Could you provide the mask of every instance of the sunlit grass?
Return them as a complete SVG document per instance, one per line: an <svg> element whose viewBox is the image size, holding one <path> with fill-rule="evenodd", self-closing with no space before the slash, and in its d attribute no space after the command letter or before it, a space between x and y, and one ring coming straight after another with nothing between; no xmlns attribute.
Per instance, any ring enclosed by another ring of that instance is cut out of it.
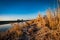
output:
<svg viewBox="0 0 60 40"><path fill-rule="evenodd" d="M37 18L33 20L23 23L16 23L12 24L12 28L11 28L5 32L0 33L0 39L3 40L9 40L7 39L11 40L9 39L14 40L23 40L27 38L29 40L60 40L60 12L56 12L55 14L53 13L49 10L48 9L46 16L42 16L39 14ZM25 37L25 38L24 39L24 37Z"/></svg>

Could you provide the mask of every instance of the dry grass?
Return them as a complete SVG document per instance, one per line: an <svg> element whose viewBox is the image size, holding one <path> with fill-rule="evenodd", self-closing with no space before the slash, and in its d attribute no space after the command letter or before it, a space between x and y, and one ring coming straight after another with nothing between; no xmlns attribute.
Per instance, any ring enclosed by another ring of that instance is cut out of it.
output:
<svg viewBox="0 0 60 40"><path fill-rule="evenodd" d="M56 15L55 16L51 13L51 11L49 10L47 11L47 15L43 17L40 15L36 19L20 24L19 23L16 23L12 25L12 28L8 30L5 32L0 33L0 40L60 40L60 12L58 13L56 12ZM58 15L59 14L59 15Z"/></svg>

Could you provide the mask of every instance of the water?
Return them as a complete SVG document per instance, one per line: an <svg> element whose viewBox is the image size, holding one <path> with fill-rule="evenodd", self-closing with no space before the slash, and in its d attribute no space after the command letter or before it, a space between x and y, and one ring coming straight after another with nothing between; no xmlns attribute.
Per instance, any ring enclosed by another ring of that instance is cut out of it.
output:
<svg viewBox="0 0 60 40"><path fill-rule="evenodd" d="M0 32L3 32L7 30L12 27L11 24L6 24L4 25L0 25Z"/></svg>

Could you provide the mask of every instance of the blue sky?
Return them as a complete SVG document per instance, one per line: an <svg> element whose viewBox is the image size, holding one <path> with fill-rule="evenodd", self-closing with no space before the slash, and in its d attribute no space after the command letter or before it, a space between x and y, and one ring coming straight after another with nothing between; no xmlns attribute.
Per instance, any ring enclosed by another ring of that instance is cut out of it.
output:
<svg viewBox="0 0 60 40"><path fill-rule="evenodd" d="M55 10L53 9L57 8L57 0L0 0L0 20L8 20L15 19L13 20L18 19L32 19L33 17L33 19L39 14L37 13L41 12L39 13L44 15L47 9L50 8L52 9L50 10Z"/></svg>

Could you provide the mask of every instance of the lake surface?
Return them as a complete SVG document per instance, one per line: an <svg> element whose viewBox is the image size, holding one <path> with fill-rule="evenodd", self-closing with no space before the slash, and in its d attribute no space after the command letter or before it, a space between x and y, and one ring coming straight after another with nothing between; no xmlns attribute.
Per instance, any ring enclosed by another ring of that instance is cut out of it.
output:
<svg viewBox="0 0 60 40"><path fill-rule="evenodd" d="M15 24L18 24L16 23L11 23L13 24L8 24L0 25L0 32L3 32L9 29ZM19 23L20 26L24 26L22 25L25 24L25 22L21 23Z"/></svg>
<svg viewBox="0 0 60 40"><path fill-rule="evenodd" d="M5 25L0 25L0 32L5 31L12 27L11 24L3 24Z"/></svg>

